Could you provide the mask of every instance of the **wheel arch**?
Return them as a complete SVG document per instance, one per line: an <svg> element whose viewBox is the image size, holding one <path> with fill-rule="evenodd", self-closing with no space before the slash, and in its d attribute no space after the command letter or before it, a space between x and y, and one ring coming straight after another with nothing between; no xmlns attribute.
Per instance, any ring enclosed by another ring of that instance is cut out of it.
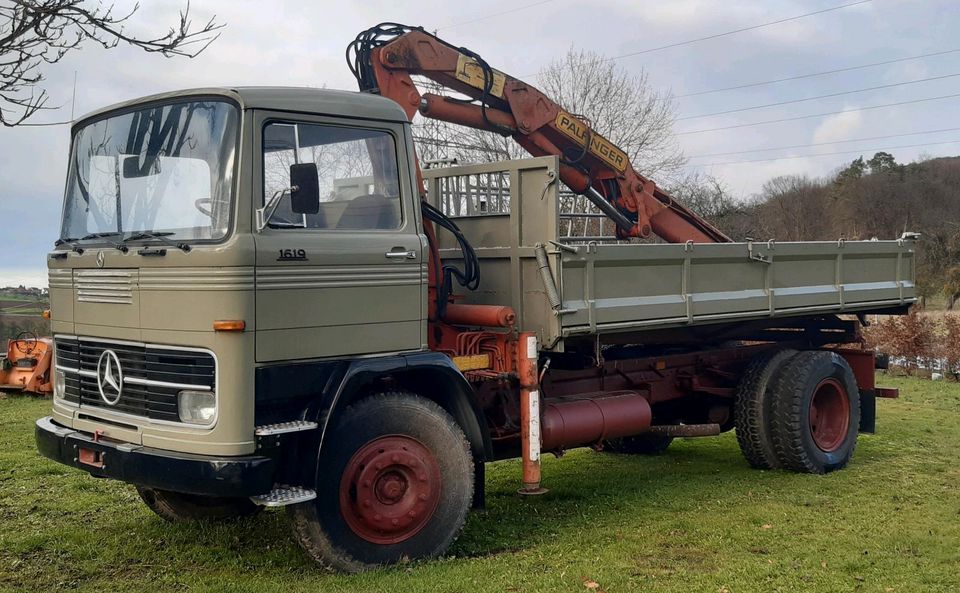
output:
<svg viewBox="0 0 960 593"><path fill-rule="evenodd" d="M314 402L307 414L319 422L320 428L318 453L322 450L333 422L350 404L376 392L399 388L407 390L435 402L451 415L464 432L470 445L475 461L484 462L492 460L492 445L488 431L484 431L485 419L475 400L473 389L459 370L447 356L433 352L354 360L346 367L336 388L328 390L323 396Z"/></svg>
<svg viewBox="0 0 960 593"><path fill-rule="evenodd" d="M473 388L448 356L437 353L430 353L423 356L408 357L408 366L395 374L399 385L417 394L430 399L445 409L463 430L471 446L474 457L477 461L484 462L493 460L492 446L489 431L485 430L486 420L476 401Z"/></svg>

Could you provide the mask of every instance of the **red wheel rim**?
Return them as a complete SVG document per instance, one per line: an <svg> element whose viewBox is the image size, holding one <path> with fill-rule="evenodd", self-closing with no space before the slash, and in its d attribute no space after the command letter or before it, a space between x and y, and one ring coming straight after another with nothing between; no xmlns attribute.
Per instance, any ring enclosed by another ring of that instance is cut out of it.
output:
<svg viewBox="0 0 960 593"><path fill-rule="evenodd" d="M815 444L825 452L831 452L837 450L843 443L846 438L849 426L850 408L849 398L843 385L835 379L829 378L822 381L816 388L810 402L809 419L810 430Z"/></svg>
<svg viewBox="0 0 960 593"><path fill-rule="evenodd" d="M395 544L406 540L418 533L431 518L439 503L441 491L441 476L439 466L432 452L417 440L406 436L392 435L373 440L357 451L348 462L341 479L339 494L341 513L348 526L356 535L370 542L380 544Z"/></svg>

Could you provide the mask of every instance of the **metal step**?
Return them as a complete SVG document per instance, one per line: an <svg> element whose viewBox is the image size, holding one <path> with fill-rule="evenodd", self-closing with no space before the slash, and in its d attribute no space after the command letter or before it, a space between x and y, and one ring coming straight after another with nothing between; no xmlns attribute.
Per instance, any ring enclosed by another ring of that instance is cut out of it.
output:
<svg viewBox="0 0 960 593"><path fill-rule="evenodd" d="M284 485L278 484L268 493L262 495L250 497L251 501L259 505L269 507L277 507L291 505L309 501L316 498L316 491L297 486Z"/></svg>
<svg viewBox="0 0 960 593"><path fill-rule="evenodd" d="M312 430L318 428L318 423L316 422L301 420L284 422L273 424L264 425L256 427L255 432L255 436L265 436L282 434L295 432Z"/></svg>

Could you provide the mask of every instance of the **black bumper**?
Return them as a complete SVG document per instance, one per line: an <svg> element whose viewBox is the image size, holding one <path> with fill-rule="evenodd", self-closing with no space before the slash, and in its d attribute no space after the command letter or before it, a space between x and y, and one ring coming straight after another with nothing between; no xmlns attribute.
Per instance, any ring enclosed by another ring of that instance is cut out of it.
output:
<svg viewBox="0 0 960 593"><path fill-rule="evenodd" d="M271 491L274 482L275 462L269 457L256 455L232 457L218 457L168 451L133 444L99 441L95 442L93 436L58 425L48 416L36 421L35 433L38 451L47 458L86 471L95 476L115 479L130 483L178 492L204 495L241 497L258 495ZM81 462L80 449L97 454L102 467Z"/></svg>

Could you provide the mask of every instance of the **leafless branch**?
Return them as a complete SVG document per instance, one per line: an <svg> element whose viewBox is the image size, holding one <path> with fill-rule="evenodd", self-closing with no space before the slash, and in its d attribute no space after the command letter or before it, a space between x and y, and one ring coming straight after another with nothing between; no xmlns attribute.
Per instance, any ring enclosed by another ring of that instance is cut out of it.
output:
<svg viewBox="0 0 960 593"><path fill-rule="evenodd" d="M140 7L137 3L128 13L117 14L112 3L94 3L83 0L0 0L0 123L9 127L18 125L40 110L47 109L48 93L39 85L44 81L43 66L56 63L73 50L80 48L87 41L111 50L122 42L167 57L179 56L194 58L218 38L224 25L216 22L214 17L195 30L191 19L189 1L179 15L179 22L164 34L155 36L141 36L130 33L124 28Z"/></svg>

